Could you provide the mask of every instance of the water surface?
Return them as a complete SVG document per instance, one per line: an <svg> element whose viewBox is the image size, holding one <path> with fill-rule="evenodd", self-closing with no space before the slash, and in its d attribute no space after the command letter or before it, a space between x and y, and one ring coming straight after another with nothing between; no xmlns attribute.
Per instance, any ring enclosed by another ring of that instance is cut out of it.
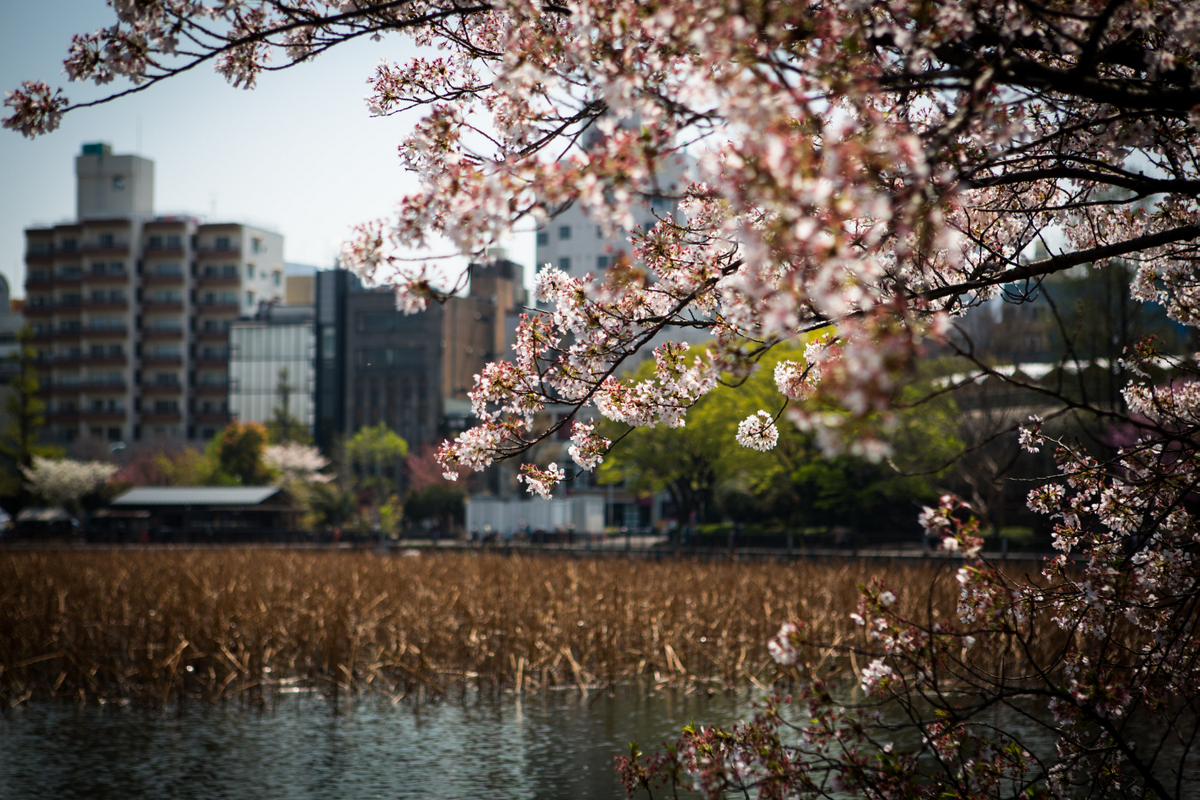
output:
<svg viewBox="0 0 1200 800"><path fill-rule="evenodd" d="M749 695L704 697L680 692L653 693L625 686L611 694L582 696L578 691L546 692L522 698L468 699L415 705L406 700L395 704L376 696L334 701L314 695L283 695L263 709L237 703L195 704L164 710L113 705L80 707L67 703L35 703L5 712L0 719L0 800L43 798L202 799L435 798L608 799L625 797L613 767L613 757L626 752L632 739L651 752L664 740L673 740L686 723L728 724L753 713Z"/></svg>

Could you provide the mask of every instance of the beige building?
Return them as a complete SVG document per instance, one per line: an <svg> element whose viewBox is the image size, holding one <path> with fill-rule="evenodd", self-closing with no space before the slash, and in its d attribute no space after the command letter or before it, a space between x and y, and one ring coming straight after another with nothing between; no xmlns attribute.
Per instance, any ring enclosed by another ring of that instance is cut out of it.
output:
<svg viewBox="0 0 1200 800"><path fill-rule="evenodd" d="M153 212L153 162L137 156L113 156L108 145L91 144L76 159L78 219L71 223L26 229L26 317L34 332L51 439L66 445L88 439L112 442L199 441L212 437L229 419L227 391L228 327L233 320L253 313L261 302L283 299L283 236L241 223L205 223L187 216L156 217Z"/></svg>

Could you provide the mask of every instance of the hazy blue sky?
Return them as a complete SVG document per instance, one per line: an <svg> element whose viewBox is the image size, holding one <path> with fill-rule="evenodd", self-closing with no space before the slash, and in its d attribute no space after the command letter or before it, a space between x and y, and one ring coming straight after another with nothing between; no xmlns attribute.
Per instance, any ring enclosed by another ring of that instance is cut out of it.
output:
<svg viewBox="0 0 1200 800"><path fill-rule="evenodd" d="M17 296L24 296L23 228L67 220L75 214L73 160L84 142L108 141L117 153L137 153L156 162L156 211L193 213L210 219L254 222L283 233L287 260L329 267L351 224L389 214L398 198L413 189L412 179L401 170L396 152L413 118L371 119L366 109L367 80L381 58L403 58L406 44L395 38L378 43L362 40L338 48L303 66L262 76L256 90L235 90L207 66L115 103L68 113L58 131L31 141L9 130L0 130L0 267ZM72 100L99 96L105 87L66 83L61 66L72 34L110 25L116 18L103 0L0 0L0 90L7 91L29 78L63 87ZM510 255L532 272L533 235L521 234L510 245Z"/></svg>

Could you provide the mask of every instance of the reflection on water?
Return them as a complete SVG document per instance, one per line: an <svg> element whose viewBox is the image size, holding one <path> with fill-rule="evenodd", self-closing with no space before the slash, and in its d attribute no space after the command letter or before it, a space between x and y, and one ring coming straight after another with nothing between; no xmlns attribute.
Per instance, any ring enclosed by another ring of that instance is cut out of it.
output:
<svg viewBox="0 0 1200 800"><path fill-rule="evenodd" d="M312 695L283 695L266 710L238 703L211 705L194 704L164 711L111 705L80 708L70 703L36 703L0 712L0 800L53 798L255 800L406 798L453 800L459 798L580 799L625 797L612 763L636 739L647 752L676 737L687 722L726 725L754 714L751 695L703 697L676 692L653 693L622 686L613 693L584 696L572 690L498 699L468 698L431 704L393 703L376 696L334 701ZM1047 715L1032 700L1017 707L993 707L973 723L1018 734L1024 746L1050 765L1054 757L1054 735L1033 720ZM1165 746L1153 769L1174 785L1182 750ZM1129 722L1139 733L1130 738L1153 749L1164 732L1144 723ZM1200 797L1200 780L1185 779L1180 786L1180 797ZM901 751L918 745L914 734L895 739ZM1186 759L1188 775L1198 775L1195 754Z"/></svg>
<svg viewBox="0 0 1200 800"><path fill-rule="evenodd" d="M38 703L8 711L0 719L0 800L35 798L239 798L321 798L606 798L624 798L612 761L635 739L647 750L676 737L686 723L727 724L753 713L748 696L707 698L675 692L651 693L625 686L611 695L581 697L577 691L544 693L525 697L415 705L372 697L337 702L308 695L283 696L266 711L235 704L190 706L164 711L109 706L79 708L72 704Z"/></svg>

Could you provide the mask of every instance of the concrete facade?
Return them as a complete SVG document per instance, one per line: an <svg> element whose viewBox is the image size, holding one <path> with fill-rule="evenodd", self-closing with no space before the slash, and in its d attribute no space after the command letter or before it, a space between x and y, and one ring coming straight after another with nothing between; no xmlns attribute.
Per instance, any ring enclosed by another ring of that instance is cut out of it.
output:
<svg viewBox="0 0 1200 800"><path fill-rule="evenodd" d="M49 438L66 445L82 441L167 443L210 439L228 420L228 327L233 320L254 313L261 301L283 300L283 236L241 223L204 223L193 217L154 217L151 210L153 163L136 156L112 156L106 145L88 145L77 161L78 221L26 231L26 307L40 366L40 379L47 402ZM114 188L114 178L124 175L123 189ZM114 210L124 212L103 217L94 214Z"/></svg>

